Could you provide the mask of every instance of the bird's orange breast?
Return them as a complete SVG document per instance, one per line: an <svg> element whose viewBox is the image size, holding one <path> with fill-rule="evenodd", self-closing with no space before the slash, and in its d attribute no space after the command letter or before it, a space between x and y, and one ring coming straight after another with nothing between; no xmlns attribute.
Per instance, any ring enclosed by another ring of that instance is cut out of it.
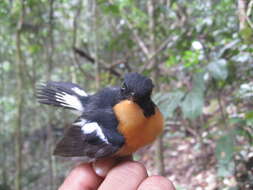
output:
<svg viewBox="0 0 253 190"><path fill-rule="evenodd" d="M164 122L163 117L161 113L158 108L155 108L155 114L149 117L145 117L141 108L135 103L129 100L125 100L115 105L113 109L119 122L118 130L125 138L125 143L119 152L117 152L117 155L123 156L131 154L141 147L151 143L156 139L156 137L160 135L163 129Z"/></svg>

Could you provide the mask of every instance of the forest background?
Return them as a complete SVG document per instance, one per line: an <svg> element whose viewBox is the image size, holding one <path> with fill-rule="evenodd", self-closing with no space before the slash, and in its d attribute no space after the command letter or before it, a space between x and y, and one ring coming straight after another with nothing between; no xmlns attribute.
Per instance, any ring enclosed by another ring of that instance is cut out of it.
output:
<svg viewBox="0 0 253 190"><path fill-rule="evenodd" d="M240 190L253 189L253 149L252 145L253 119L253 0L207 0L203 1L199 0L96 0L0 0L0 153L0 190L14 190L55 190L78 160L58 158L51 155L55 145L74 118L69 112L40 105L36 100L36 87L43 82L50 80L59 81L71 81L83 87L91 94L100 88L110 85L118 85L125 73L133 71L141 73L152 78L156 86L153 99L158 104L166 119L164 135L153 145L142 149L133 157L145 164L150 174L161 174L172 180L178 190L211 190L215 189Z"/></svg>

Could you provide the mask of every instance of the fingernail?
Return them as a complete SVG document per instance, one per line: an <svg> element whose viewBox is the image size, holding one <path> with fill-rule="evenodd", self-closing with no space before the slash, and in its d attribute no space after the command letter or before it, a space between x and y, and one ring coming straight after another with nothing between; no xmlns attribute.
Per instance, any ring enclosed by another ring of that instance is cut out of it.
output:
<svg viewBox="0 0 253 190"><path fill-rule="evenodd" d="M93 167L96 174L101 177L105 177L108 172L109 171L107 171L104 169L100 167L96 167L96 164L93 163Z"/></svg>
<svg viewBox="0 0 253 190"><path fill-rule="evenodd" d="M92 164L94 170L97 175L104 178L112 167L114 166L115 162L116 161L112 158L107 158L109 159L105 159L97 161L93 163Z"/></svg>

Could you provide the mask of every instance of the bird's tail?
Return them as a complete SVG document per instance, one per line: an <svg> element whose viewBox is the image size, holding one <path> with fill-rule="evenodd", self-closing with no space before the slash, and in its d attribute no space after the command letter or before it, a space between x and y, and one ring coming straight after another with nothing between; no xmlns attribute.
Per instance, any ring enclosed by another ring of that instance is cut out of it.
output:
<svg viewBox="0 0 253 190"><path fill-rule="evenodd" d="M68 82L47 82L49 83L42 84L38 89L37 94L37 98L40 103L45 104L61 107L68 109L71 109L82 113L84 110L84 108L89 96L87 94L82 88L75 84Z"/></svg>

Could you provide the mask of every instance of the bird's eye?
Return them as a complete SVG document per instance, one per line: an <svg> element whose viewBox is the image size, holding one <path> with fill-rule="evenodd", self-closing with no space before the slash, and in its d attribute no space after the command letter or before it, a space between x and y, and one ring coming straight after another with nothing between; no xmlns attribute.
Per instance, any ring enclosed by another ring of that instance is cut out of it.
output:
<svg viewBox="0 0 253 190"><path fill-rule="evenodd" d="M127 86L124 82L121 87L121 90L122 92L127 90Z"/></svg>

